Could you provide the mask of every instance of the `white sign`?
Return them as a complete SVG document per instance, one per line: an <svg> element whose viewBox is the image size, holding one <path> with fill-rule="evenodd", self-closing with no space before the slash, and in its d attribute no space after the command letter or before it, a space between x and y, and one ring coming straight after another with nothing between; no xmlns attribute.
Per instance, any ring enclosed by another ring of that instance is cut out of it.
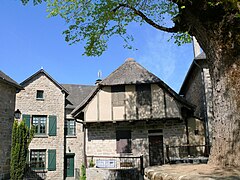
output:
<svg viewBox="0 0 240 180"><path fill-rule="evenodd" d="M107 160L99 159L97 160L96 161L96 167L99 168L116 168L116 160Z"/></svg>

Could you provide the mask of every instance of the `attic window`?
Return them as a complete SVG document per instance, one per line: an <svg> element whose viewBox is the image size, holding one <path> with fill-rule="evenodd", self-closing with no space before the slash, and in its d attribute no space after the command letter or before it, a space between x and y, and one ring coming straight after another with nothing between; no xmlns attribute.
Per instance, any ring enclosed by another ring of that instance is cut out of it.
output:
<svg viewBox="0 0 240 180"><path fill-rule="evenodd" d="M44 95L43 97L44 91L42 90L37 90L36 98L39 99L44 99Z"/></svg>

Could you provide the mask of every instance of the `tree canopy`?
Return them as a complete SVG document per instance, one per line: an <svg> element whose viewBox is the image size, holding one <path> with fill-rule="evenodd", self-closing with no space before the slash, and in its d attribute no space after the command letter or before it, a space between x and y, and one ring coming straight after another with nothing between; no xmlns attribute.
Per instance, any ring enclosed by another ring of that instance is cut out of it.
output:
<svg viewBox="0 0 240 180"><path fill-rule="evenodd" d="M206 0L140 0L99 0L95 1L87 0L33 0L34 4L42 3L42 1L47 1L49 16L53 16L60 15L69 24L69 28L62 33L65 35L65 40L71 44L83 41L86 42L85 47L85 54L89 56L100 56L106 49L109 38L114 35L118 35L122 37L126 43L126 47L131 48L128 43L133 40L132 35L127 33L127 27L130 22L146 23L159 30L172 33L176 43L180 45L182 43L190 42L190 35L195 35L194 31L196 31L194 25L195 16L200 17L199 21L205 22L206 24L210 21L218 22L222 21L227 12L232 14L232 18L239 22L240 17L239 12L239 4L238 0L224 0L220 1L212 0L204 1ZM22 0L25 5L30 0ZM173 19L171 23L169 23L169 18ZM189 11L191 8L191 14Z"/></svg>

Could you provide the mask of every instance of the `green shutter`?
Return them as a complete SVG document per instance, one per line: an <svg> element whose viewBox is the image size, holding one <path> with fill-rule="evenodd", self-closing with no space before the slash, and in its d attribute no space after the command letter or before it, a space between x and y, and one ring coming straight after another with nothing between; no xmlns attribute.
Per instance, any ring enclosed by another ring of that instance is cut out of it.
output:
<svg viewBox="0 0 240 180"><path fill-rule="evenodd" d="M56 149L49 149L48 152L48 170L51 171L55 171L56 169Z"/></svg>
<svg viewBox="0 0 240 180"><path fill-rule="evenodd" d="M57 128L56 130L57 126L57 117L55 116L49 116L49 136L56 136L57 132Z"/></svg>
<svg viewBox="0 0 240 180"><path fill-rule="evenodd" d="M30 115L23 114L22 117L23 120L28 128L30 128Z"/></svg>

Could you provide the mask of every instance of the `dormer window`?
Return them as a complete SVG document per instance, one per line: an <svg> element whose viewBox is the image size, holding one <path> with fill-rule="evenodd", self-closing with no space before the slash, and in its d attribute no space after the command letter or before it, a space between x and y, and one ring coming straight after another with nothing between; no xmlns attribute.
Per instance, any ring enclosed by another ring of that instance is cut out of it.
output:
<svg viewBox="0 0 240 180"><path fill-rule="evenodd" d="M37 90L36 98L39 99L44 99L44 91L42 90Z"/></svg>

